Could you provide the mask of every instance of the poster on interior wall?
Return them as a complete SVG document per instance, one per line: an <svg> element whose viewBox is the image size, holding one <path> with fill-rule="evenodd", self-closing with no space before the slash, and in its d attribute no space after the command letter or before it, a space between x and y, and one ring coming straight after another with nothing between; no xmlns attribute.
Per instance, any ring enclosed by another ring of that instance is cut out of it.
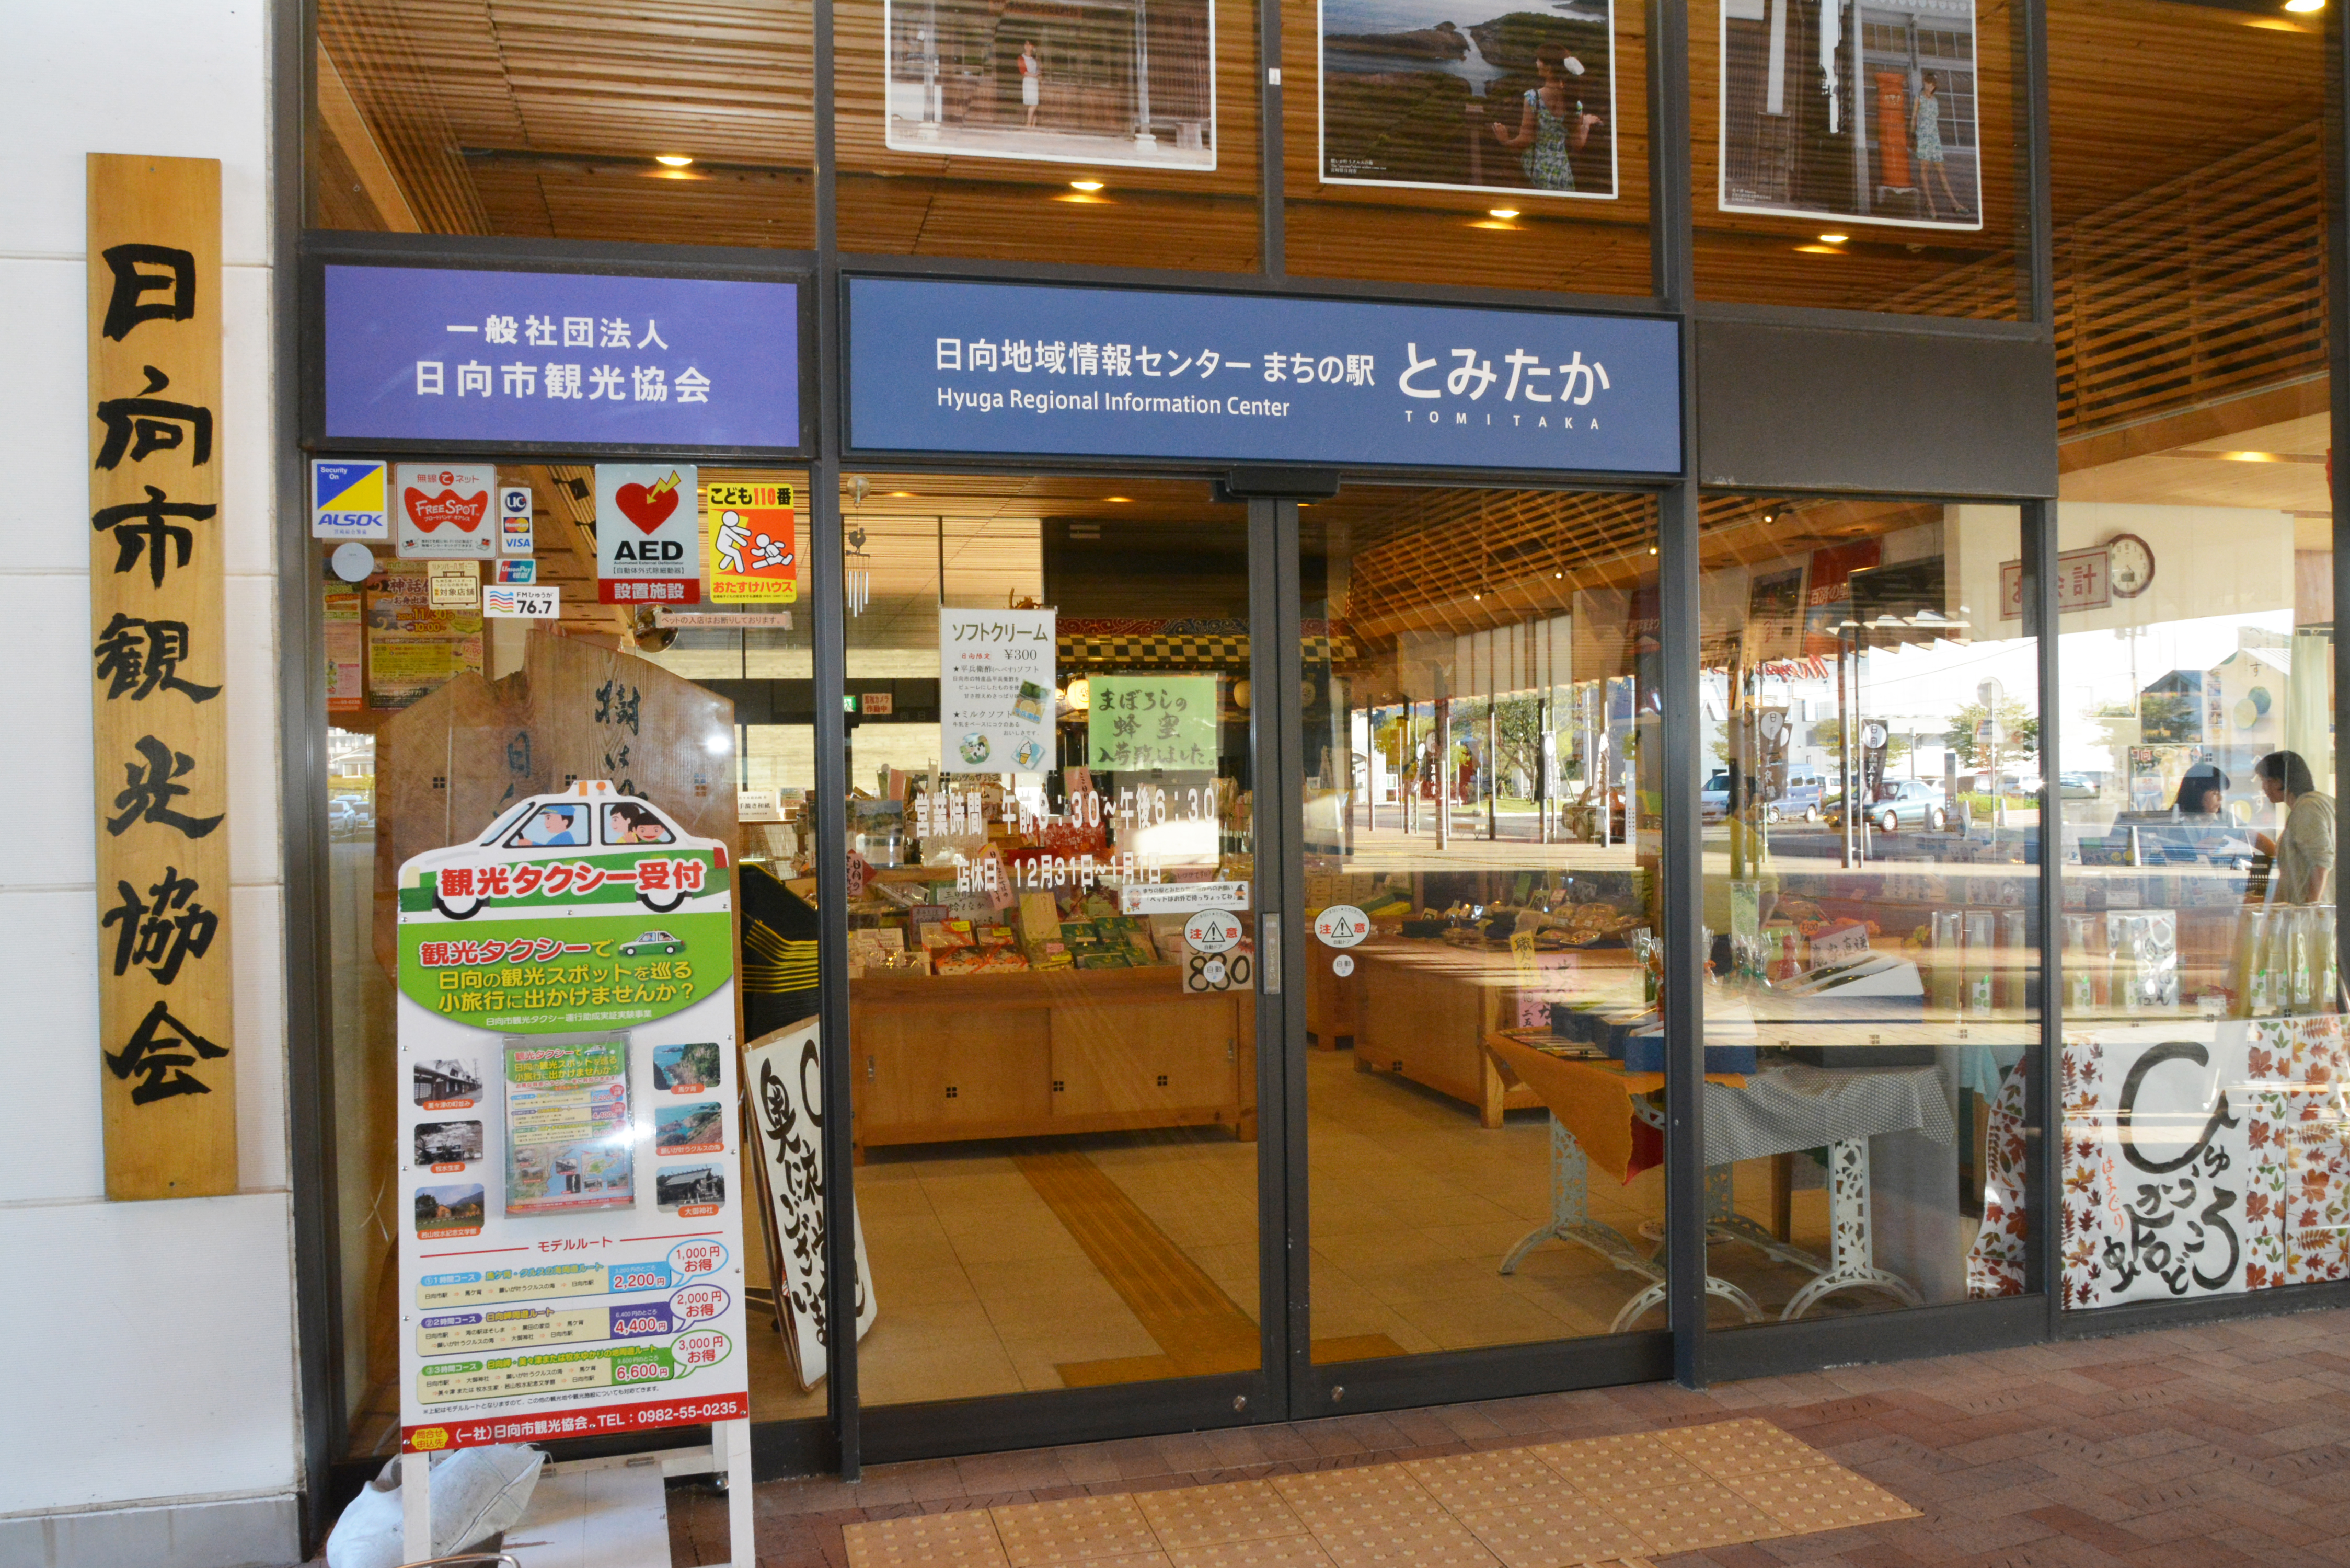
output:
<svg viewBox="0 0 2350 1568"><path fill-rule="evenodd" d="M436 607L431 601L428 562L393 560L379 563L381 571L364 586L367 707L389 711L410 706L459 673L483 669L482 618L479 608Z"/></svg>
<svg viewBox="0 0 2350 1568"><path fill-rule="evenodd" d="M940 704L941 771L948 773L1039 772L1055 764L1056 611L941 608L939 613L941 673Z"/></svg>
<svg viewBox="0 0 2350 1568"><path fill-rule="evenodd" d="M726 1179L738 1164L731 870L723 841L691 837L672 816L597 779L509 805L466 841L411 857L400 867L397 925L401 1429L406 1452L702 1424L747 1416L741 1194Z"/></svg>
<svg viewBox="0 0 2350 1568"><path fill-rule="evenodd" d="M886 0L886 140L890 150L935 155L1212 171L1217 161L1215 19L1212 0L1119 0L1080 5L1024 0Z"/></svg>
<svg viewBox="0 0 2350 1568"><path fill-rule="evenodd" d="M1836 0L1721 0L1718 203L1721 211L1823 218L1849 223L1976 231L1982 227L1974 0L1907 0L1898 7L1844 6Z"/></svg>
<svg viewBox="0 0 2350 1568"><path fill-rule="evenodd" d="M760 1175L771 1246L778 1261L778 1308L795 1378L804 1393L814 1388L827 1376L830 1341L826 1261L827 1176L823 1141L819 1026L814 1020L771 1033L745 1048L743 1064L752 1120L757 1128L762 1163ZM855 1221L856 1333L860 1341L871 1328L877 1311L861 1219Z"/></svg>
<svg viewBox="0 0 2350 1568"><path fill-rule="evenodd" d="M1412 186L1523 196L1613 200L1618 195L1615 58L1611 0L1560 0L1538 9L1495 3L1466 16L1439 0L1321 0L1319 7L1319 103L1321 177L1325 183Z"/></svg>
<svg viewBox="0 0 2350 1568"><path fill-rule="evenodd" d="M1843 649L1853 604L1853 574L1876 568L1881 564L1882 548L1880 540L1868 539L1816 549L1811 554L1804 598L1803 655L1835 658Z"/></svg>
<svg viewBox="0 0 2350 1568"><path fill-rule="evenodd" d="M2350 1275L2350 1139L2326 1108L2347 1064L2339 1015L2104 1028L2067 1039L2063 1054L2062 1250L2064 1305L2076 1308L2229 1293Z"/></svg>

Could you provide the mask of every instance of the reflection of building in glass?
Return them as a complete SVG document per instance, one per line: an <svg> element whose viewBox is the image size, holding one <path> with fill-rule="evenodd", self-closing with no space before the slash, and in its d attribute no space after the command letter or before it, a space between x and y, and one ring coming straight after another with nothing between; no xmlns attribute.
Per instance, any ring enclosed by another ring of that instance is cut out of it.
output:
<svg viewBox="0 0 2350 1568"><path fill-rule="evenodd" d="M1725 0L1721 202L1727 208L1805 212L1893 221L1977 223L1981 208L1972 0L1909 0L1884 6L1835 0Z"/></svg>
<svg viewBox="0 0 2350 1568"><path fill-rule="evenodd" d="M475 1097L481 1093L482 1082L470 1064L445 1059L433 1062L417 1064L412 1073L414 1099L418 1102Z"/></svg>
<svg viewBox="0 0 2350 1568"><path fill-rule="evenodd" d="M891 5L889 16L889 140L895 147L1034 158L1097 158L1206 166L1213 161L1213 99L1210 13L1205 0L1013 0L1009 5L928 0ZM1022 55L1033 44L1035 115L1031 120ZM1087 141L1119 144L1087 151Z"/></svg>

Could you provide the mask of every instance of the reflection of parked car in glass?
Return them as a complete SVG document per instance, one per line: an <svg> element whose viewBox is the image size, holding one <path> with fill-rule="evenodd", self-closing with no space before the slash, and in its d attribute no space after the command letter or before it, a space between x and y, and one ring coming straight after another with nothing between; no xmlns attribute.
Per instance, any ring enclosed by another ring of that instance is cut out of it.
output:
<svg viewBox="0 0 2350 1568"><path fill-rule="evenodd" d="M685 945L682 940L671 933L660 929L653 929L642 933L631 942L622 945L618 950L620 957L636 958L652 953L673 954L681 950Z"/></svg>
<svg viewBox="0 0 2350 1568"><path fill-rule="evenodd" d="M2064 799L2094 799L2101 793L2097 777L2088 773L2068 772L2060 774L2059 782L2061 797Z"/></svg>
<svg viewBox="0 0 2350 1568"><path fill-rule="evenodd" d="M1918 779L1888 782L1880 792L1877 799L1866 805L1864 815L1881 831L1894 832L1906 824L1939 832L1950 818L1941 787Z"/></svg>
<svg viewBox="0 0 2350 1568"><path fill-rule="evenodd" d="M1782 794L1765 807L1766 819L1774 822L1797 816L1806 823L1816 822L1822 815L1827 794L1827 777L1814 766L1797 765L1788 770L1786 785Z"/></svg>
<svg viewBox="0 0 2350 1568"><path fill-rule="evenodd" d="M1725 770L1716 772L1705 782L1700 795L1701 815L1704 820L1711 821L1725 816L1729 812L1731 774Z"/></svg>

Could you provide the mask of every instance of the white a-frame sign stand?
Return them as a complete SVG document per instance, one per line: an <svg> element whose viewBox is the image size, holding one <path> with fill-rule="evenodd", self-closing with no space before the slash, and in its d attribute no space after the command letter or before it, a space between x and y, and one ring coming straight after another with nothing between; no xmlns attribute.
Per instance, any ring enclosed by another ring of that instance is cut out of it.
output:
<svg viewBox="0 0 2350 1568"><path fill-rule="evenodd" d="M661 1475L718 1473L728 1482L733 1563L754 1565L747 1377L730 856L724 842L693 837L655 805L583 780L563 792L513 803L468 842L419 855L401 867L398 897L401 1408L404 1552L411 1561L432 1558L431 1459L467 1449L710 1426L711 1447L661 1454Z"/></svg>

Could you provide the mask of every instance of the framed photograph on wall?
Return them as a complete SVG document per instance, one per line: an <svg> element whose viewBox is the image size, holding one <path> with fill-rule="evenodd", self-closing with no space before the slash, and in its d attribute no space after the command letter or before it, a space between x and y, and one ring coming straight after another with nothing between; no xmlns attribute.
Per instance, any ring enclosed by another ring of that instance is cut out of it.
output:
<svg viewBox="0 0 2350 1568"><path fill-rule="evenodd" d="M1837 222L1974 231L1983 227L1974 0L1721 0L1721 109L1719 118L1719 207L1722 211L1834 219Z"/></svg>
<svg viewBox="0 0 2350 1568"><path fill-rule="evenodd" d="M1441 0L1319 0L1320 178L1326 183L1422 187L1515 196L1613 200L1618 193L1612 0L1554 0L1535 10L1496 2L1471 22Z"/></svg>
<svg viewBox="0 0 2350 1568"><path fill-rule="evenodd" d="M1095 165L1139 165L1201 171L1216 168L1215 18L1212 0L885 0L886 144L892 151Z"/></svg>

